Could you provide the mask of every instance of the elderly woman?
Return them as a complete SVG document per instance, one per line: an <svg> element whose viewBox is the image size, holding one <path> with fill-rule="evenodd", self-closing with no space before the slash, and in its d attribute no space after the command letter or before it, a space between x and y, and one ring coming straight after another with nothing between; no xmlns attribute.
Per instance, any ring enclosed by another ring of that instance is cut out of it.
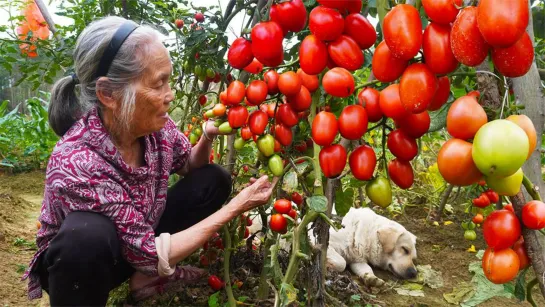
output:
<svg viewBox="0 0 545 307"><path fill-rule="evenodd" d="M47 167L45 193L39 220L42 225L37 236L38 250L23 278L29 277L29 299L41 297L42 289L47 290L52 305L105 305L111 290L129 278L133 297L142 298L171 283L188 283L204 278L204 270L189 267L175 265L199 248L226 223L243 213L267 202L277 179L270 183L266 175L254 181L223 207L231 192L231 177L222 167L208 164L212 141L219 133L211 122L205 124L203 138L192 148L186 137L179 132L167 112L174 97L169 84L172 67L167 49L162 45L160 33L151 28L117 17L108 17L90 24L80 35L74 53L75 75L61 79L53 86L50 110L50 125L61 138L54 149ZM174 172L184 177L168 190L168 178Z"/></svg>

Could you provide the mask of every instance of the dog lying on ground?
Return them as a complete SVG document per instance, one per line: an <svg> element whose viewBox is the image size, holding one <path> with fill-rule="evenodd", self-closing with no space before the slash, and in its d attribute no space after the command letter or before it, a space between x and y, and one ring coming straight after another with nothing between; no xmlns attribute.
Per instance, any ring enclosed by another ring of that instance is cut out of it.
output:
<svg viewBox="0 0 545 307"><path fill-rule="evenodd" d="M375 276L371 266L392 272L396 276L402 279L410 279L416 277L417 273L414 261L417 257L416 246L416 236L411 233L398 223L377 214L369 208L351 208L342 220L343 228L337 231L331 227L329 243L327 254L327 265L330 270L341 272L348 268L355 274L359 276L367 286L380 287L385 285L384 281ZM257 216L250 227L250 233L255 233L262 229L261 218ZM283 239L279 247L288 250L292 246ZM308 234L314 236L313 231Z"/></svg>

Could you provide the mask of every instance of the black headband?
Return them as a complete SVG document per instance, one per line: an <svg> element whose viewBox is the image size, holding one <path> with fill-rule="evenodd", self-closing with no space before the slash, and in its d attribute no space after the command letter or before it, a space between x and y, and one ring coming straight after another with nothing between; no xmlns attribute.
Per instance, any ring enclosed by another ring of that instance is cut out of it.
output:
<svg viewBox="0 0 545 307"><path fill-rule="evenodd" d="M128 37L138 26L138 25L130 21L126 21L117 29L112 38L110 42L106 48L101 58L95 77L98 78L102 76L106 76L111 65L118 51L124 42Z"/></svg>

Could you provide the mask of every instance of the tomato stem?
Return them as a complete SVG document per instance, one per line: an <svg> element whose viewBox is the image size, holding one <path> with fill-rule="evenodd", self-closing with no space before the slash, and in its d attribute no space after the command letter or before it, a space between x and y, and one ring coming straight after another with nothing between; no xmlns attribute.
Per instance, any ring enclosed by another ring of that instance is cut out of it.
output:
<svg viewBox="0 0 545 307"><path fill-rule="evenodd" d="M290 259L287 270L282 282L287 284L291 284L295 277L298 270L299 261L302 258L300 248L300 242L301 238L306 239L307 237L306 235L302 236L303 232L306 232L307 225L311 222L313 222L318 216L320 214L313 210L309 210L309 211L304 217L301 223L294 229L294 233L293 237L291 254Z"/></svg>
<svg viewBox="0 0 545 307"><path fill-rule="evenodd" d="M527 286L527 293L526 298L529 303L534 307L537 307L532 295L532 290L535 285L539 283L538 282L537 278L535 278L529 282Z"/></svg>
<svg viewBox="0 0 545 307"><path fill-rule="evenodd" d="M374 80L372 81L366 82L361 84L356 87L355 86L355 90L356 90L372 85L382 82L378 80Z"/></svg>
<svg viewBox="0 0 545 307"><path fill-rule="evenodd" d="M228 227L225 225L223 228L226 243L224 251L224 276L225 288L228 298L228 303L230 307L236 306L236 301L233 294L231 286L230 273L230 261L231 247L232 243L231 240L231 236Z"/></svg>
<svg viewBox="0 0 545 307"><path fill-rule="evenodd" d="M530 195L534 200L542 201L541 195L539 193L537 189L538 189L526 175L524 173L523 178L523 184L525 188Z"/></svg>

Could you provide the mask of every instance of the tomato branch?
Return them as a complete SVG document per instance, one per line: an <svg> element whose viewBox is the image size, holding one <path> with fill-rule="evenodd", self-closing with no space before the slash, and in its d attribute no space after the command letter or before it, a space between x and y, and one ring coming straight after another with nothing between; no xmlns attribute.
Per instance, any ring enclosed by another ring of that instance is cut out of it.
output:
<svg viewBox="0 0 545 307"><path fill-rule="evenodd" d="M537 200L542 201L542 199L538 191L538 187L532 183L530 179L525 175L523 177L523 184L525 188L530 195L534 200Z"/></svg>
<svg viewBox="0 0 545 307"><path fill-rule="evenodd" d="M231 239L231 235L227 226L224 226L223 229L226 243L224 251L224 276L225 288L228 298L228 303L230 307L236 307L236 301L233 294L231 285L230 276L230 259L232 244Z"/></svg>
<svg viewBox="0 0 545 307"><path fill-rule="evenodd" d="M527 293L526 298L529 303L534 307L537 307L532 295L532 291L535 285L539 283L538 282L537 278L533 278L527 285Z"/></svg>
<svg viewBox="0 0 545 307"><path fill-rule="evenodd" d="M305 184L304 180L300 180L305 178L301 177L303 176L299 171L296 166L292 158L290 157L289 156L288 160L291 166L294 170L297 175L297 176L301 183L302 188L306 196L312 195L308 189ZM306 157L309 158L310 160L310 157Z"/></svg>
<svg viewBox="0 0 545 307"><path fill-rule="evenodd" d="M355 87L355 91L356 90L372 85L379 83L381 82L378 80L374 80L372 81L366 82Z"/></svg>
<svg viewBox="0 0 545 307"><path fill-rule="evenodd" d="M299 58L296 59L296 60L289 63L288 63L274 67L264 67L263 71L264 70L273 69L277 69L281 68L290 67L295 65L299 63Z"/></svg>

